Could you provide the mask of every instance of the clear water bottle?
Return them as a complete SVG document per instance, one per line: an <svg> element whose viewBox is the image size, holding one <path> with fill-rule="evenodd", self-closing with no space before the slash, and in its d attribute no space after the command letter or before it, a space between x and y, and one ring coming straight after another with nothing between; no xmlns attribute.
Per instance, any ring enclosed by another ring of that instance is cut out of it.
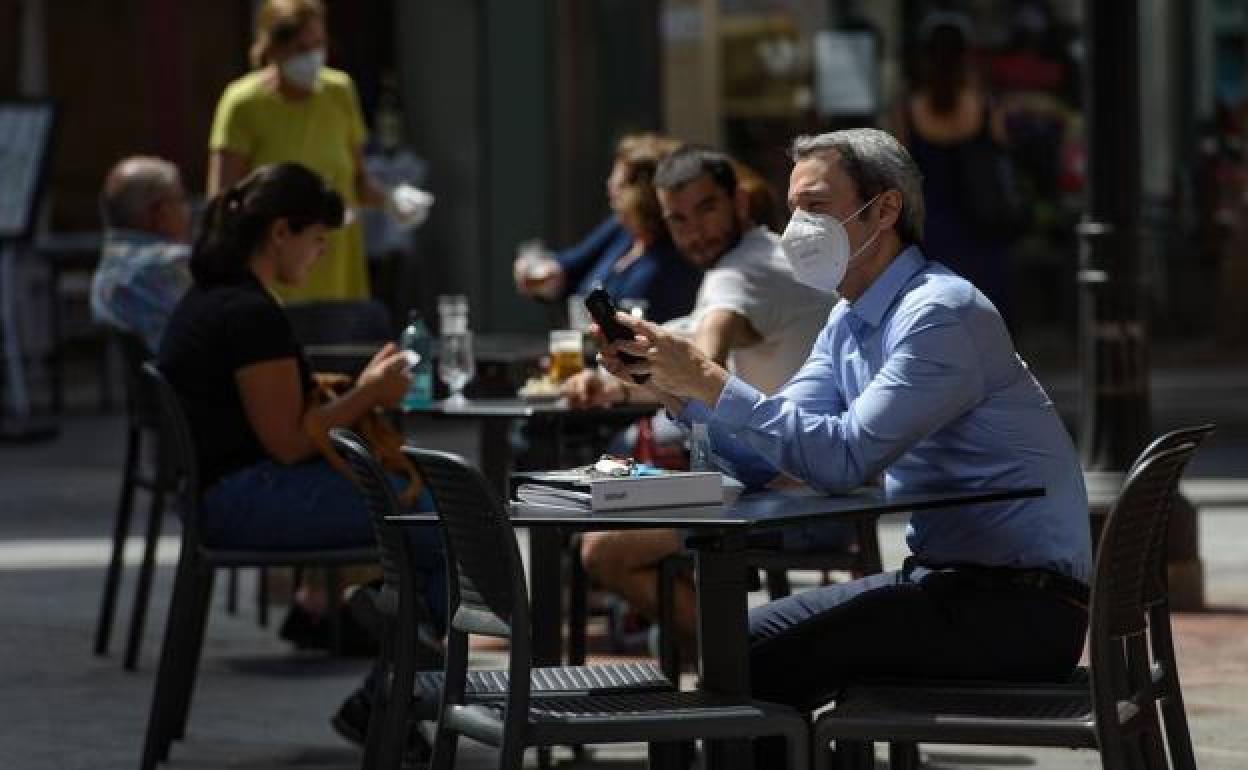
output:
<svg viewBox="0 0 1248 770"><path fill-rule="evenodd" d="M692 425L690 440L690 461L689 466L691 471L712 471L716 470L715 464L712 458L711 446L708 425L703 422L697 422Z"/></svg>
<svg viewBox="0 0 1248 770"><path fill-rule="evenodd" d="M430 407L433 400L433 338L418 311L412 310L409 316L409 323L400 336L399 347L409 354L412 382L401 403L403 409L417 409Z"/></svg>

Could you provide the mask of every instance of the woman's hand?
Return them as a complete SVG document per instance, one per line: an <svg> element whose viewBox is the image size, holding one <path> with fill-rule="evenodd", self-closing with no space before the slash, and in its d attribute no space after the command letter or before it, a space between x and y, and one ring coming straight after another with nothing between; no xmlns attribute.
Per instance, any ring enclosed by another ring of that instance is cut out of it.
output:
<svg viewBox="0 0 1248 770"><path fill-rule="evenodd" d="M513 266L513 278L517 291L525 296L554 301L562 292L565 284L565 275L561 264L541 247L531 243L525 243L519 248Z"/></svg>
<svg viewBox="0 0 1248 770"><path fill-rule="evenodd" d="M728 379L728 373L703 353L685 336L667 331L658 325L617 311L616 319L635 334L633 339L609 343L595 324L591 329L601 341L600 361L605 369L617 377L631 379L636 375L648 374L651 378L647 385L660 392L682 399L695 398L713 407ZM619 357L621 353L631 354L641 360L628 364Z"/></svg>
<svg viewBox="0 0 1248 770"><path fill-rule="evenodd" d="M373 356L360 375L357 384L357 388L370 392L375 405L391 408L397 406L410 386L412 379L409 360L405 351L398 350L394 343L388 342Z"/></svg>

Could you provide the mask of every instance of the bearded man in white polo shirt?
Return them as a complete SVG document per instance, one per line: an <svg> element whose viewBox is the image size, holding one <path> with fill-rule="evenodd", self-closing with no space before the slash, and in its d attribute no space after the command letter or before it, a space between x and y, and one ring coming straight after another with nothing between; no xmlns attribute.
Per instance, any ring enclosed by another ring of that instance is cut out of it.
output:
<svg viewBox="0 0 1248 770"><path fill-rule="evenodd" d="M838 297L798 283L774 233L749 221L747 195L739 186L733 161L723 153L690 145L675 152L659 163L654 180L663 215L675 244L686 259L706 271L691 316L667 323L689 335L698 349L765 394L776 391L805 362ZM681 534L670 529L586 533L581 554L587 570L599 585L624 597L639 613L652 617L657 610L657 571L660 560L682 549ZM573 405L589 406L628 400L630 386L601 370L587 371L567 383L564 389ZM783 547L794 551L848 546L851 531L840 524L796 528L785 533ZM678 632L692 639L695 614L692 585L679 584L674 597Z"/></svg>

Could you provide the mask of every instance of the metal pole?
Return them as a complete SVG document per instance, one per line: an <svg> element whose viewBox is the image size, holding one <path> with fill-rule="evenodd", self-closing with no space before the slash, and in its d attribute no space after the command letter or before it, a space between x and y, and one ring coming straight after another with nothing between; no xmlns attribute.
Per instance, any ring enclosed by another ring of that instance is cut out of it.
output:
<svg viewBox="0 0 1248 770"><path fill-rule="evenodd" d="M1140 31L1139 0L1116 3L1087 1L1084 5L1086 40L1085 98L1088 145L1087 209L1078 229L1081 245L1078 271L1082 409L1078 436L1082 460L1087 473L1092 516L1104 515L1121 485L1122 475L1151 436L1147 323L1141 279L1141 228ZM1203 606L1203 570L1199 556L1195 508L1180 496L1171 517L1168 557L1171 606L1175 609L1195 609ZM1178 34L1193 34L1189 18L1180 17ZM1191 87L1191 82L1178 82L1178 92Z"/></svg>
<svg viewBox="0 0 1248 770"><path fill-rule="evenodd" d="M1147 336L1139 277L1140 242L1139 13L1137 1L1117 3L1086 2L1087 58L1085 77L1088 154L1087 210L1078 230L1081 242L1079 271L1082 404L1079 440L1084 467L1096 471L1124 471L1147 442L1151 431L1147 358Z"/></svg>

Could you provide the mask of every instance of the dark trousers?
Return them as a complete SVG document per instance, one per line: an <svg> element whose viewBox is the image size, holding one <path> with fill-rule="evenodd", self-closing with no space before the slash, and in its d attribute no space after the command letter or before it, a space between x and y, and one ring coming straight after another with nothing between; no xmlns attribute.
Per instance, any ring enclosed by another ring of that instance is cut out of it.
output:
<svg viewBox="0 0 1248 770"><path fill-rule="evenodd" d="M796 594L755 609L750 615L752 693L756 697L810 711L827 703L842 687L856 681L888 678L1059 681L1069 677L1081 654L1087 625L1087 611L1061 593L951 568L935 570L910 564L906 568ZM783 742L758 741L759 767L783 767Z"/></svg>

